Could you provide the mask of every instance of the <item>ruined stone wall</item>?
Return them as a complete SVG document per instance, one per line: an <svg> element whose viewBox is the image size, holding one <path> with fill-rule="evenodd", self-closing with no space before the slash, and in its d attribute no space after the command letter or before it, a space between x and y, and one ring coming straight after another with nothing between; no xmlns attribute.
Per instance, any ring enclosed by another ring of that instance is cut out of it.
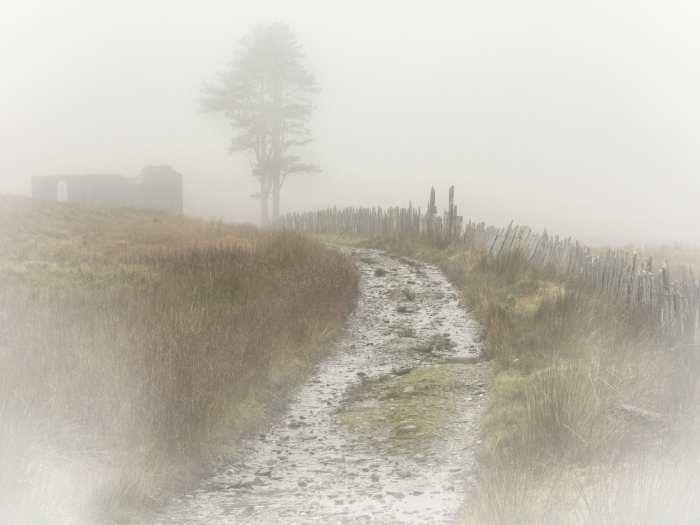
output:
<svg viewBox="0 0 700 525"><path fill-rule="evenodd" d="M32 196L39 198L58 200L58 184L63 181L67 187L67 202L106 206L132 206L138 208L152 208L176 215L183 215L183 205L182 175L174 170L168 165L144 167L139 177L129 178L114 174L69 175L59 176L32 176Z"/></svg>

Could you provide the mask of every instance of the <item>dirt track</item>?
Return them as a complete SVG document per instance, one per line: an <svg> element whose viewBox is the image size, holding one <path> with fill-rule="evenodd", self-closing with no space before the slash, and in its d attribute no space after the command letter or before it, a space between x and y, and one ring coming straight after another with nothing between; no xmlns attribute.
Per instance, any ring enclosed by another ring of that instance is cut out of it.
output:
<svg viewBox="0 0 700 525"><path fill-rule="evenodd" d="M401 523L443 523L448 521L472 479L473 451L479 446L475 432L485 396L483 367L476 362L478 326L460 304L455 290L435 267L369 250L347 250L356 260L361 273L361 292L357 307L350 320L346 337L319 367L317 372L299 391L282 420L246 442L237 458L220 458L216 468L219 473L194 492L177 498L156 518L143 523L151 525L202 523L212 524Z"/></svg>

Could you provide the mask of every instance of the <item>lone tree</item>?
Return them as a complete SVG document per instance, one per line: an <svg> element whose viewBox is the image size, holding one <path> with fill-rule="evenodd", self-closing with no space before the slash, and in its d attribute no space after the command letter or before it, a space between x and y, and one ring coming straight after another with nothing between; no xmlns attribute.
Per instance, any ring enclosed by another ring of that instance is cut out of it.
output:
<svg viewBox="0 0 700 525"><path fill-rule="evenodd" d="M313 140L309 135L307 123L315 108L306 95L321 92L313 75L305 71L299 61L305 56L300 45L288 25L281 22L266 26L259 25L248 35L241 39L233 60L227 63L229 71L217 73L218 82L214 84L203 82L201 89L204 96L199 100L204 113L223 112L239 134L232 139L228 151L232 154L250 151L255 152L255 161L251 163L253 176L260 181L260 193L250 196L261 199L261 225L265 226L268 220L268 200L272 195L272 219L278 219L280 192L287 176L294 173L313 173L321 171L317 165L301 163L300 158L290 153L290 148L302 146Z"/></svg>

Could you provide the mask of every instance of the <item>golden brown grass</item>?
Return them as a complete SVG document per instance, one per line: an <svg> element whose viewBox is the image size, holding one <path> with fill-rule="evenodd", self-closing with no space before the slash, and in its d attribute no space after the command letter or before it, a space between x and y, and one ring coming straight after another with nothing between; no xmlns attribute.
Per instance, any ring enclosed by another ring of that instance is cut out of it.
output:
<svg viewBox="0 0 700 525"><path fill-rule="evenodd" d="M131 510L160 502L200 474L209 454L256 424L252 406L269 407L282 401L285 393L337 333L354 297L356 276L351 260L303 236L123 209L81 207L17 197L0 197L0 478L0 523L46 523L71 518L80 523L127 519Z"/></svg>
<svg viewBox="0 0 700 525"><path fill-rule="evenodd" d="M666 523L696 523L700 512L700 361L691 349L663 335L655 321L640 313L628 311L568 280L551 268L537 268L516 251L493 258L460 243L449 245L438 240L393 235L364 243L438 264L463 292L463 297L483 326L483 356L488 360L492 378L489 406L481 426L483 445L478 453L479 482L466 501L458 522L466 524L563 523L589 524ZM673 265L671 278L683 263L697 267L695 250L678 249L668 257ZM640 416L623 408L630 405L662 416ZM660 264L662 250L639 250L640 255L649 252Z"/></svg>

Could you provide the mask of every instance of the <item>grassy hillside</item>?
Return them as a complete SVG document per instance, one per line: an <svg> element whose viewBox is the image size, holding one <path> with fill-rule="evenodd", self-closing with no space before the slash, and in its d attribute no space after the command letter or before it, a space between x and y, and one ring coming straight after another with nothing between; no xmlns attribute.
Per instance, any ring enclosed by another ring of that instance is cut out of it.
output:
<svg viewBox="0 0 700 525"><path fill-rule="evenodd" d="M0 505L0 523L127 521L130 509L157 503L204 472L205 459L234 436L251 429L284 395L337 333L354 299L356 276L352 261L305 237L133 210L86 207L5 196L0 198Z"/></svg>
<svg viewBox="0 0 700 525"><path fill-rule="evenodd" d="M538 268L515 252L494 258L461 243L448 245L437 239L394 236L375 240L346 239L353 244L378 247L438 264L459 288L483 326L484 355L490 366L489 407L481 427L483 443L479 451L479 485L467 498L458 522L465 524L565 523L570 524L697 523L700 507L700 362L691 345L663 336L655 319L622 309L606 299L576 285L550 268ZM669 262L678 272L683 264L692 265L699 259L697 250L675 247ZM663 249L654 249L655 261L666 258Z"/></svg>

